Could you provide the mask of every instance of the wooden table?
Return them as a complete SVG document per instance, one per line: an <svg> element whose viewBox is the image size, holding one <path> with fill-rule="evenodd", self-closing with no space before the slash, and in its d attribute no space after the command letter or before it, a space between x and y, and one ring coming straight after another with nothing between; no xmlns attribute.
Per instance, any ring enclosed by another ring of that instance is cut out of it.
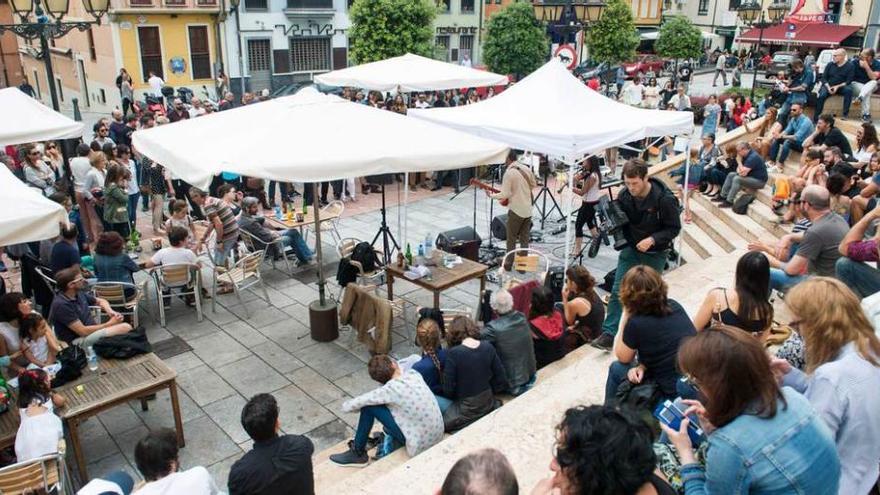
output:
<svg viewBox="0 0 880 495"><path fill-rule="evenodd" d="M84 482L88 480L86 462L79 439L79 426L82 421L99 413L132 400L141 399L167 388L170 394L179 448L184 447L185 443L176 380L176 372L153 353L148 353L126 360L104 359L99 360L99 369L93 372L87 367L83 369L83 376L54 390L66 399L66 405L56 411L67 426L69 440L77 466L80 480ZM11 447L14 443L20 420L17 406L12 402L9 411L0 414L0 448ZM79 385L83 386L82 393L76 392Z"/></svg>
<svg viewBox="0 0 880 495"><path fill-rule="evenodd" d="M295 221L295 216L291 220L283 219L279 219L272 214L265 216L267 226L277 229L288 229L308 227L314 225L314 209L310 209L308 213L303 216L303 221L299 222ZM326 221L337 219L339 216L339 212L322 212L319 222L322 223Z"/></svg>
<svg viewBox="0 0 880 495"><path fill-rule="evenodd" d="M480 289L478 297L480 297L485 289L486 275L489 267L462 257L462 262L449 269L441 265L427 267L431 272L429 280L424 277L417 279L409 279L404 275L405 269L397 266L396 262L389 263L385 268L387 279L388 300L393 300L393 283L395 277L402 278L433 293L434 309L440 309L440 292L475 278L480 278ZM443 253L440 249L435 251Z"/></svg>

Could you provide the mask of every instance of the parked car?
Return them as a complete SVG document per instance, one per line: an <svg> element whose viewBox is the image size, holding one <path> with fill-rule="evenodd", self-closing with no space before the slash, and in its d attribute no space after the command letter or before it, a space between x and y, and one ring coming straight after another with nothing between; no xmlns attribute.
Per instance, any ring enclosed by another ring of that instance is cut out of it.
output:
<svg viewBox="0 0 880 495"><path fill-rule="evenodd" d="M602 84L612 84L616 81L616 77L618 66L616 65L612 65L606 62L602 62L595 67L584 72L579 76L586 81L595 77L599 79Z"/></svg>
<svg viewBox="0 0 880 495"><path fill-rule="evenodd" d="M775 79L779 71L788 73L790 69L790 65L793 60L798 57L797 52L784 52L780 51L775 53L772 58L766 74L768 78Z"/></svg>
<svg viewBox="0 0 880 495"><path fill-rule="evenodd" d="M642 54L637 56L636 60L622 64L626 73L626 78L631 78L640 73L645 74L649 72L653 72L657 75L660 74L664 66L665 61L659 56L652 54Z"/></svg>
<svg viewBox="0 0 880 495"><path fill-rule="evenodd" d="M600 63L593 59L587 59L576 66L573 70L573 74L579 77L593 69L595 69Z"/></svg>

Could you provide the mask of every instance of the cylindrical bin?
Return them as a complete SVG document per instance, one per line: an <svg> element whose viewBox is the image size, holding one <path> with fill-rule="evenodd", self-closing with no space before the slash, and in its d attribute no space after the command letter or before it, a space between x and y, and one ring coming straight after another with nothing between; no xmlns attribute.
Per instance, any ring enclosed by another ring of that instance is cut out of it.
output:
<svg viewBox="0 0 880 495"><path fill-rule="evenodd" d="M310 328L311 338L316 341L321 342L329 342L338 338L339 334L337 305L333 302L328 300L323 306L318 299L309 304Z"/></svg>

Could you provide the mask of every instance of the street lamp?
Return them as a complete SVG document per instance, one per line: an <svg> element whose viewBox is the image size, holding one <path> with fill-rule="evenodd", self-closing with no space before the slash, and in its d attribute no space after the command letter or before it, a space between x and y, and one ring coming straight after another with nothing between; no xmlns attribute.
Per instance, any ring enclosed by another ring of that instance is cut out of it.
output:
<svg viewBox="0 0 880 495"><path fill-rule="evenodd" d="M246 89L244 71L244 61L243 48L240 30L240 16L239 12L240 0L229 0L231 5L230 12L235 14L236 28L236 34L238 53L239 72L240 92L239 98L243 97ZM218 95L216 100L221 101L225 95Z"/></svg>
<svg viewBox="0 0 880 495"><path fill-rule="evenodd" d="M84 31L90 30L92 25L100 25L101 19L109 9L109 0L82 0L86 11L95 19L90 21L62 22L63 16L67 14L69 9L69 0L10 0L12 10L19 18L20 22L16 24L0 24L0 34L9 31L20 37L30 40L40 39L40 50L36 57L44 60L53 109L59 112L59 105L48 40L60 38L64 36L73 29ZM32 14L37 22L29 22Z"/></svg>
<svg viewBox="0 0 880 495"><path fill-rule="evenodd" d="M756 50L759 54L765 28L774 25L782 19L788 8L785 4L777 1L767 7L766 11L769 17L765 17L765 10L762 4L755 0L751 0L744 3L737 9L737 13L740 19L744 24L759 28L759 38ZM750 100L754 100L754 96L757 78L758 64L754 64L752 84L750 94Z"/></svg>
<svg viewBox="0 0 880 495"><path fill-rule="evenodd" d="M606 5L603 0L590 0L574 2L571 0L563 1L534 1L533 6L536 19L547 24L549 29L558 33L562 36L563 43L567 43L569 36L589 27L589 25L599 20Z"/></svg>

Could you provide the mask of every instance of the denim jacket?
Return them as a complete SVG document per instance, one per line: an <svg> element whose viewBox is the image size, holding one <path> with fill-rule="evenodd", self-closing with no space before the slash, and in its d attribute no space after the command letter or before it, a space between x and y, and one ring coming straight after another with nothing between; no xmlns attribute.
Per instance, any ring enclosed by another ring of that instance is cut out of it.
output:
<svg viewBox="0 0 880 495"><path fill-rule="evenodd" d="M786 103L792 104L796 103L803 104L807 103L809 88L815 83L813 71L806 66L801 74L793 77L788 87L795 87L805 85L808 90L790 92Z"/></svg>
<svg viewBox="0 0 880 495"><path fill-rule="evenodd" d="M681 475L686 495L716 494L721 495L776 495L789 494L812 495L837 495L840 472L840 463L834 442L828 429L804 396L785 386L782 390L787 406L779 401L776 415L772 418L764 418L751 414L743 414L710 435L705 468L699 464L688 464L682 467Z"/></svg>
<svg viewBox="0 0 880 495"><path fill-rule="evenodd" d="M842 468L839 493L843 495L868 493L880 474L880 396L877 392L880 385L880 367L875 366L860 355L854 343L849 343L840 352L836 359L819 366L810 377L795 368L785 376L784 384L804 393L807 398L832 432L838 447Z"/></svg>

